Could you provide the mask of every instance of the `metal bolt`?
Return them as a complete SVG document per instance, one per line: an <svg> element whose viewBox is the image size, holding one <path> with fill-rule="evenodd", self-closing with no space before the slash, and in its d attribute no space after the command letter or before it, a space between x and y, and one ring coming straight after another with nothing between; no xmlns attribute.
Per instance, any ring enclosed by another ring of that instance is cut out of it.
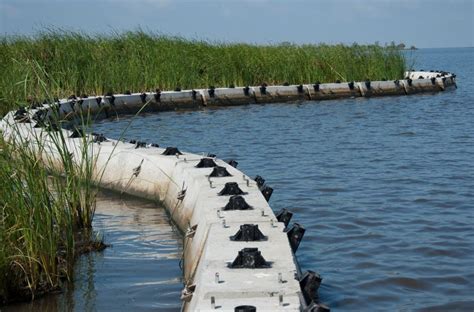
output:
<svg viewBox="0 0 474 312"><path fill-rule="evenodd" d="M272 227L276 227L274 219L271 219L271 225Z"/></svg>
<svg viewBox="0 0 474 312"><path fill-rule="evenodd" d="M262 207L261 214L262 216L266 216L265 211Z"/></svg>
<svg viewBox="0 0 474 312"><path fill-rule="evenodd" d="M214 188L211 180L209 179L210 188Z"/></svg>
<svg viewBox="0 0 474 312"><path fill-rule="evenodd" d="M214 309L215 309L215 298L213 295L211 298L211 308Z"/></svg>
<svg viewBox="0 0 474 312"><path fill-rule="evenodd" d="M283 283L282 273L278 273L278 281L279 283Z"/></svg>
<svg viewBox="0 0 474 312"><path fill-rule="evenodd" d="M279 305L282 306L283 306L283 296L281 293L279 296Z"/></svg>
<svg viewBox="0 0 474 312"><path fill-rule="evenodd" d="M226 220L224 219L223 218L222 224L224 228L227 228Z"/></svg>
<svg viewBox="0 0 474 312"><path fill-rule="evenodd" d="M219 274L217 271L215 274L215 282L218 283L220 282L219 275Z"/></svg>
<svg viewBox="0 0 474 312"><path fill-rule="evenodd" d="M249 187L250 183L250 181L251 180L247 179L246 182L247 187Z"/></svg>

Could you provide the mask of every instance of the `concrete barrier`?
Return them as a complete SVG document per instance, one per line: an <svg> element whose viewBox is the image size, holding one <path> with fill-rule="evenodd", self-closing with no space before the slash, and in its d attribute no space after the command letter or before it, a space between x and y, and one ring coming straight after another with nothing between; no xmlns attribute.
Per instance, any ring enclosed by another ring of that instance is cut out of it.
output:
<svg viewBox="0 0 474 312"><path fill-rule="evenodd" d="M216 158L182 152L175 148L164 148L139 142L126 143L94 134L85 134L89 140L74 136L70 130L58 129L65 138L65 143L74 161L80 161L84 144L88 145L89 158L97 160L94 167L94 180L102 187L158 201L164 204L172 219L184 233L183 267L185 284L182 295L183 310L190 311L220 310L237 311L328 311L327 307L314 300L322 278L312 271L302 272L294 256L306 229L298 224L289 225L290 213L283 212L276 216L268 204L272 191L259 177L254 180L229 164ZM412 71L407 73L407 79L396 81L357 82L287 86L271 86L207 89L163 92L159 91L135 94L110 94L99 97L71 98L27 110L23 109L8 113L0 124L4 138L19 140L42 153L41 157L51 159L60 164L58 153L51 137L57 133L51 123L58 119L66 119L88 114L107 116L114 114L134 113L146 106L148 110L190 109L205 106L224 106L257 103L310 100L320 100L349 97L392 95L439 91L455 85L455 75L439 72L433 73Z"/></svg>

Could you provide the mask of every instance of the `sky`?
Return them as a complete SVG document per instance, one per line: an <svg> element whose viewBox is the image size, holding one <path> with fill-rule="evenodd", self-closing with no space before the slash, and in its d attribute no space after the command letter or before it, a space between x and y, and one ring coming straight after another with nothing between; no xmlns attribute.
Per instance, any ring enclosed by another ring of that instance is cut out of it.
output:
<svg viewBox="0 0 474 312"><path fill-rule="evenodd" d="M268 44L283 42L302 43L378 43L402 42L409 46L414 45L421 48L438 47L474 47L474 0L203 0L0 0L0 35L24 34L30 35L46 28L57 28L94 33L111 33L140 29L153 32L214 41L259 43Z"/></svg>

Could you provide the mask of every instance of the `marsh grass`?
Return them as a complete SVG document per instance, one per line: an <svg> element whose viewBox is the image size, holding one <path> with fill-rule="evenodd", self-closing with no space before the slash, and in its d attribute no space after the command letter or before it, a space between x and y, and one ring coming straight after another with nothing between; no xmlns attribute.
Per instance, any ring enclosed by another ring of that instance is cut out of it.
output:
<svg viewBox="0 0 474 312"><path fill-rule="evenodd" d="M48 90L57 97L66 97L70 95L116 93L126 91L139 92L156 89L173 90L177 87L185 89L197 88L237 86L267 84L327 82L361 80L401 79L405 68L405 60L401 51L394 45L333 45L317 44L296 45L288 43L270 45L212 42L200 40L190 40L139 31L93 36L82 33L48 29L32 37L13 36L0 39L0 97L0 106L4 113L14 105L26 101L25 94L32 100L42 100L38 87L28 75L28 63L37 62L52 78L45 81Z"/></svg>
<svg viewBox="0 0 474 312"><path fill-rule="evenodd" d="M100 250L105 247L100 236L96 235L92 229L92 222L95 210L96 189L92 182L96 162L91 149L92 143L89 135L74 140L83 140L78 144L72 144L67 139L65 131L33 132L27 137L16 124L11 124L9 128L11 132L7 141L0 135L0 209L0 304L34 297L59 288L63 279L70 279L74 261L79 254L93 250ZM45 88L43 69L36 64L30 67L29 75L34 78L36 84ZM87 115L80 118L82 123L81 127L87 129L91 121ZM58 118L53 116L53 122L62 123ZM43 93L47 96L51 94L44 88Z"/></svg>

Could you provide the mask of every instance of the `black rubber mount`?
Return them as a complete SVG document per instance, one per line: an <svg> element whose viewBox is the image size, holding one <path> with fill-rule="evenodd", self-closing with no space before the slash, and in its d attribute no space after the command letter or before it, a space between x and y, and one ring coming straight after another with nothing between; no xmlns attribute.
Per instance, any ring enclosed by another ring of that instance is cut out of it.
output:
<svg viewBox="0 0 474 312"><path fill-rule="evenodd" d="M265 187L261 188L261 192L266 200L268 202L270 199L273 192L273 188L272 188L268 186L263 186Z"/></svg>
<svg viewBox="0 0 474 312"><path fill-rule="evenodd" d="M320 83L319 81L317 82L313 85L313 88L315 92L319 92L320 90Z"/></svg>
<svg viewBox="0 0 474 312"><path fill-rule="evenodd" d="M436 83L436 78L434 77L432 77L431 80L432 85L435 85Z"/></svg>
<svg viewBox="0 0 474 312"><path fill-rule="evenodd" d="M284 81L283 86L290 86L289 82L285 82Z"/></svg>
<svg viewBox="0 0 474 312"><path fill-rule="evenodd" d="M330 312L330 308L323 304L318 304L313 301L304 309L303 308L303 312Z"/></svg>
<svg viewBox="0 0 474 312"><path fill-rule="evenodd" d="M412 85L413 80L410 78L408 78L407 81L409 86L411 87Z"/></svg>
<svg viewBox="0 0 474 312"><path fill-rule="evenodd" d="M302 94L303 92L304 94L304 90L303 85L302 86L301 84L297 86L297 89L298 93Z"/></svg>
<svg viewBox="0 0 474 312"><path fill-rule="evenodd" d="M227 170L225 167L217 166L216 165L210 175L210 177L224 177L231 176L231 175Z"/></svg>
<svg viewBox="0 0 474 312"><path fill-rule="evenodd" d="M158 148L159 146L160 145L156 143L152 143L151 146L151 147L155 147Z"/></svg>
<svg viewBox="0 0 474 312"><path fill-rule="evenodd" d="M254 178L254 179L257 184L258 187L260 188L264 185L265 181L266 180L262 177L258 175Z"/></svg>
<svg viewBox="0 0 474 312"><path fill-rule="evenodd" d="M108 92L105 96L107 97L110 104L110 105L115 106L115 96L110 92Z"/></svg>
<svg viewBox="0 0 474 312"><path fill-rule="evenodd" d="M286 228L290 222L293 215L293 213L284 208L283 207L276 215L278 222L283 222Z"/></svg>
<svg viewBox="0 0 474 312"><path fill-rule="evenodd" d="M137 141L133 139L129 141L129 143L134 144L136 144Z"/></svg>
<svg viewBox="0 0 474 312"><path fill-rule="evenodd" d="M18 120L23 119L26 117L27 112L25 108L23 107L19 108L14 114L14 120Z"/></svg>
<svg viewBox="0 0 474 312"><path fill-rule="evenodd" d="M165 151L161 154L163 155L170 156L174 156L178 154L178 155L182 155L182 153L177 149L179 148L173 147L166 147Z"/></svg>
<svg viewBox="0 0 474 312"><path fill-rule="evenodd" d="M157 92L154 94L154 98L156 102L160 102L161 100L161 90L159 89L154 90Z"/></svg>
<svg viewBox="0 0 474 312"><path fill-rule="evenodd" d="M234 195L229 198L229 201L223 209L224 211L229 210L249 210L253 208L245 201L245 199L240 195Z"/></svg>
<svg viewBox="0 0 474 312"><path fill-rule="evenodd" d="M243 88L244 94L246 96L250 96L250 91L249 93L250 89L249 86L247 86Z"/></svg>
<svg viewBox="0 0 474 312"><path fill-rule="evenodd" d="M234 312L255 312L257 311L255 306L246 305L242 305L234 308Z"/></svg>
<svg viewBox="0 0 474 312"><path fill-rule="evenodd" d="M205 158L201 158L201 159L197 165L194 167L199 168L209 168L216 167L217 165L212 158L207 158L207 157Z"/></svg>
<svg viewBox="0 0 474 312"><path fill-rule="evenodd" d="M210 86L208 90L208 95L209 93L210 98L214 98L215 96L215 88L214 86Z"/></svg>
<svg viewBox="0 0 474 312"><path fill-rule="evenodd" d="M257 224L245 224L240 226L240 228L236 234L230 237L231 242L232 241L262 241L267 240L267 238L259 229Z"/></svg>
<svg viewBox="0 0 474 312"><path fill-rule="evenodd" d="M146 146L146 142L141 141L137 141L136 144L135 149L141 148L145 148Z"/></svg>
<svg viewBox="0 0 474 312"><path fill-rule="evenodd" d="M394 84L397 86L401 85L400 84L400 81L398 80L394 80Z"/></svg>
<svg viewBox="0 0 474 312"><path fill-rule="evenodd" d="M287 231L289 242L293 252L295 253L297 250L303 238L305 231L306 231L304 227L297 223L292 224L292 228Z"/></svg>
<svg viewBox="0 0 474 312"><path fill-rule="evenodd" d="M45 124L45 119L47 115L47 110L38 110L33 114L32 119L36 121L37 122L35 126L33 127L36 128L43 127Z"/></svg>
<svg viewBox="0 0 474 312"><path fill-rule="evenodd" d="M354 81L352 81L348 83L349 88L350 90L354 90Z"/></svg>
<svg viewBox="0 0 474 312"><path fill-rule="evenodd" d="M336 80L335 83L340 84L342 82L340 80Z"/></svg>
<svg viewBox="0 0 474 312"><path fill-rule="evenodd" d="M237 182L227 182L224 187L218 194L219 196L232 195L242 195L247 194L241 190Z"/></svg>
<svg viewBox="0 0 474 312"><path fill-rule="evenodd" d="M238 164L238 162L232 159L225 161L230 165L235 168L237 168Z"/></svg>
<svg viewBox="0 0 474 312"><path fill-rule="evenodd" d="M127 95L131 95L131 91L130 90L126 90L123 94Z"/></svg>
<svg viewBox="0 0 474 312"><path fill-rule="evenodd" d="M424 79L424 76L421 75L417 78L420 79Z"/></svg>
<svg viewBox="0 0 474 312"><path fill-rule="evenodd" d="M268 268L272 266L263 258L258 248L244 248L238 252L238 256L235 259L230 265L230 268L248 268L252 269L259 268Z"/></svg>
<svg viewBox="0 0 474 312"><path fill-rule="evenodd" d="M74 129L69 137L70 138L81 138L85 136L84 129L80 128L76 128L78 127L74 128Z"/></svg>
<svg viewBox="0 0 474 312"><path fill-rule="evenodd" d="M233 84L231 84L227 87L230 88L235 88L235 85Z"/></svg>
<svg viewBox="0 0 474 312"><path fill-rule="evenodd" d="M95 143L99 143L103 142L108 141L106 137L102 134L92 133L93 137L93 142Z"/></svg>
<svg viewBox="0 0 474 312"><path fill-rule="evenodd" d="M216 154L210 153L209 154L208 152L207 157L213 158L216 158Z"/></svg>
<svg viewBox="0 0 474 312"><path fill-rule="evenodd" d="M176 92L180 92L181 90L181 88L179 87L177 87L173 90Z"/></svg>
<svg viewBox="0 0 474 312"><path fill-rule="evenodd" d="M100 107L100 105L102 101L102 97L96 97L96 102L99 107Z"/></svg>
<svg viewBox="0 0 474 312"><path fill-rule="evenodd" d="M369 90L371 89L371 81L370 80L366 80L365 83L366 88Z"/></svg>
<svg viewBox="0 0 474 312"><path fill-rule="evenodd" d="M260 91L261 95L266 95L267 93L266 88L267 88L266 84L264 84L260 86Z"/></svg>
<svg viewBox="0 0 474 312"><path fill-rule="evenodd" d="M309 303L313 301L317 296L317 291L320 286L322 280L321 276L313 271L307 270L309 271L304 272L299 281L300 286L305 299L307 303Z"/></svg>
<svg viewBox="0 0 474 312"><path fill-rule="evenodd" d="M141 95L140 93L140 96L142 104L145 104L146 102L147 95L146 93L142 93Z"/></svg>

